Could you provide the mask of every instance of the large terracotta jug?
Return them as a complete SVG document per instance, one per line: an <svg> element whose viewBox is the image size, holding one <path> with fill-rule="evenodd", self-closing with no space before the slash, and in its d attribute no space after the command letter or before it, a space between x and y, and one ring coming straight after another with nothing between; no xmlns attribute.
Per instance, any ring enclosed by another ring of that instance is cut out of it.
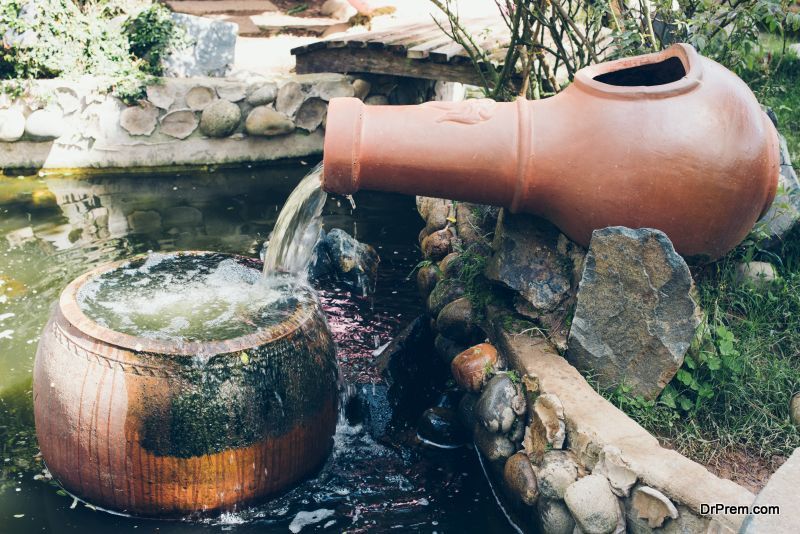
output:
<svg viewBox="0 0 800 534"><path fill-rule="evenodd" d="M86 284L111 270L141 266L144 257L99 266L66 286L43 332L36 355L33 380L34 409L37 438L48 469L64 488L90 503L118 512L144 516L185 516L209 511L233 510L286 489L318 468L330 452L338 411L336 351L321 310L315 302L299 303L284 320L239 337L210 341L175 341L136 336L112 330L90 319L81 309L79 295ZM260 261L221 253L183 252L169 255L173 258L190 255L219 263L229 258L260 273ZM195 357L203 354L208 361L200 366Z"/></svg>
<svg viewBox="0 0 800 534"><path fill-rule="evenodd" d="M778 138L772 124L745 83L719 64L699 55L690 45L676 44L662 52L598 64L579 70L573 84L552 99L498 103L486 99L457 102L434 102L413 106L366 106L354 98L332 99L328 112L324 150L324 187L328 192L349 193L364 188L454 199L503 206L514 212L534 213L551 221L573 240L587 246L594 229L615 225L658 228L667 234L681 254L701 261L717 258L741 242L774 198L779 170Z"/></svg>

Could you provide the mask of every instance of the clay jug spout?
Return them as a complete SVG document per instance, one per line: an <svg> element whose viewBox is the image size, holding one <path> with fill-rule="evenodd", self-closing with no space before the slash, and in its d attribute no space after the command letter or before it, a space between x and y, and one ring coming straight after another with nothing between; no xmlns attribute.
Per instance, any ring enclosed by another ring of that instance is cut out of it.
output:
<svg viewBox="0 0 800 534"><path fill-rule="evenodd" d="M777 132L745 83L724 67L700 55L690 46L680 43L661 52L597 64L578 71L572 85L554 97L543 100L500 103L485 99L456 102L434 102L413 106L367 106L353 98L333 99L329 107L325 140L323 187L330 192L347 193L370 189L431 196L503 206L514 212L532 213L549 219L573 240L586 246L594 229L614 225L657 228L668 234L681 255L714 260L741 242L774 198L779 170Z"/></svg>

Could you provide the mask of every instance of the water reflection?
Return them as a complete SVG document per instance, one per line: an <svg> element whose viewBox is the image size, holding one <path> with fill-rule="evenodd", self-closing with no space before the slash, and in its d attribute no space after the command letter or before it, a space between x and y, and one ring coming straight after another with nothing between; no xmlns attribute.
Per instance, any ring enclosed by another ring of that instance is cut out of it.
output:
<svg viewBox="0 0 800 534"><path fill-rule="evenodd" d="M412 531L506 529L471 451L421 453L407 442L404 428L387 431L388 424L374 424L376 419L390 420L386 386L371 354L421 311L413 285L402 282L419 259L414 243L421 224L412 199L381 194L361 194L355 213L347 201L329 199L322 218L325 228L341 228L378 249L381 259L374 301L354 298L332 283L322 289L322 299L338 346L341 371L370 415L366 420L339 426L337 451L319 475L270 503L200 525L133 520L93 511L42 481L33 481L41 466L34 437L30 393L31 368L40 331L60 291L71 279L98 264L149 251L214 250L255 256L274 225L280 208L309 165L222 173L149 176L100 176L84 179L65 177L38 179L0 178L0 448L0 531L27 532L186 532L232 530L243 532L285 531L300 511L333 510L324 521L305 527L302 531L383 530L394 527Z"/></svg>

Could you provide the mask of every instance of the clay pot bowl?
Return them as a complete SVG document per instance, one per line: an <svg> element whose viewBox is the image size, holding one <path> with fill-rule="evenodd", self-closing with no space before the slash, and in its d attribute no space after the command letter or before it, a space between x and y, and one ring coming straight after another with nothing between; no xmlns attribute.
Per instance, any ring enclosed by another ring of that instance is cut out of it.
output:
<svg viewBox="0 0 800 534"><path fill-rule="evenodd" d="M105 264L77 278L65 288L44 330L36 354L33 383L36 432L44 460L53 477L70 492L92 504L115 511L142 516L185 516L206 511L229 510L281 491L318 468L330 450L337 417L337 398L335 349L324 318L315 302L301 303L282 322L233 339L184 343L133 336L103 327L83 314L76 298L82 286L99 275L129 262ZM239 263L260 269L260 261L217 253L220 259L234 258ZM197 353L208 359L202 366L196 362ZM213 255L202 251L178 254Z"/></svg>
<svg viewBox="0 0 800 534"><path fill-rule="evenodd" d="M593 230L610 226L649 227L665 231L680 254L701 261L718 258L741 241L772 202L777 186L779 159L777 132L746 84L733 73L682 43L657 53L593 65L577 72L573 84L557 95L543 100L500 103L485 99L456 102L431 102L414 106L366 106L356 98L332 98L328 111L324 150L323 188L330 192L349 194L360 189L382 190L496 205L546 218L574 241L587 247Z"/></svg>

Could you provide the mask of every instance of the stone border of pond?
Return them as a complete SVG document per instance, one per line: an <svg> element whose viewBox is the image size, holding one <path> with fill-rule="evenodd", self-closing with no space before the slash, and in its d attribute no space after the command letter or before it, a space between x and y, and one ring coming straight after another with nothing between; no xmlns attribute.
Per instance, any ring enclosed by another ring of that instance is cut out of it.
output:
<svg viewBox="0 0 800 534"><path fill-rule="evenodd" d="M759 496L735 482L714 475L702 465L658 443L658 439L601 395L591 381L611 383L625 375L634 376L636 389L649 398L656 396L680 367L685 352L694 337L700 312L689 270L664 235L656 230L614 227L596 231L588 251L570 242L545 220L472 204L417 196L417 209L426 223L418 238L425 259L418 267L416 281L434 328L436 353L450 365L454 380L465 393L458 409L460 421L471 431L476 448L486 461L488 475L498 484L500 498L524 530L532 525L543 533L700 532L758 532L758 524L790 528L800 520L792 504L790 471L800 460L798 451L773 476ZM781 515L761 516L749 514L754 504L780 506ZM777 237L785 233L787 225L768 229ZM587 308L581 297L603 304ZM608 251L609 243L622 248Z"/></svg>
<svg viewBox="0 0 800 534"><path fill-rule="evenodd" d="M147 97L131 105L107 93L110 80L86 76L77 80L60 79L4 82L0 85L0 168L8 175L17 170L58 171L165 168L214 165L254 164L321 155L328 102L331 98L345 96L361 98L367 104L414 104L451 95L448 83L380 75L349 76L331 73L302 75L240 75L229 77L162 78L146 89Z"/></svg>

